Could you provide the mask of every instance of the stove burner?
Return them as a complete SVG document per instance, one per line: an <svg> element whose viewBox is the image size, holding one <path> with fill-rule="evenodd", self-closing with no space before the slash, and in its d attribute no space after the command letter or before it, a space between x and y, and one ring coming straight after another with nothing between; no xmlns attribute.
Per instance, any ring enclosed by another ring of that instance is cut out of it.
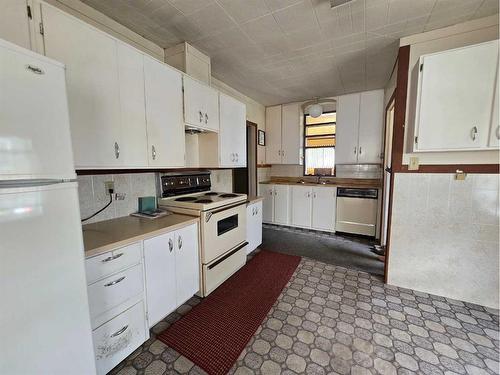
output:
<svg viewBox="0 0 500 375"><path fill-rule="evenodd" d="M225 198L229 198L236 197L239 195L231 193L227 193L225 194L221 194L220 197Z"/></svg>
<svg viewBox="0 0 500 375"><path fill-rule="evenodd" d="M195 203L211 203L214 201L210 199L199 199L194 202Z"/></svg>
<svg viewBox="0 0 500 375"><path fill-rule="evenodd" d="M186 202L191 201L195 201L198 199L195 197L182 197L175 199L175 201Z"/></svg>
<svg viewBox="0 0 500 375"><path fill-rule="evenodd" d="M203 194L206 196L215 196L219 194L220 193L214 192L210 192Z"/></svg>

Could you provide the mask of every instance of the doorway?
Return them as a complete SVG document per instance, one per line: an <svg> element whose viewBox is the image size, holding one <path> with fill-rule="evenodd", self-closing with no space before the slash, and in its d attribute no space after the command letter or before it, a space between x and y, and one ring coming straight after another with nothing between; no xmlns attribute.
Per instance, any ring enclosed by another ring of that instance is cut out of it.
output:
<svg viewBox="0 0 500 375"><path fill-rule="evenodd" d="M244 168L239 168L233 169L233 192L238 193L246 194L250 196L257 196L257 141L258 125L247 120L246 127L247 160L247 166Z"/></svg>

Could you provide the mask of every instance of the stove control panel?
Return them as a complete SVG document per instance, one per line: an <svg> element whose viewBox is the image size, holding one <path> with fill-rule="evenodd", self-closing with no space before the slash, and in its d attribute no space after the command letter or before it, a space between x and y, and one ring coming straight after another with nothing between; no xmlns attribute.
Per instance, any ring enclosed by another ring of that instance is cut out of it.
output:
<svg viewBox="0 0 500 375"><path fill-rule="evenodd" d="M201 173L197 172L198 173L184 174L166 174L161 177L162 197L170 197L185 194L207 191L209 191L211 187L210 172L205 172Z"/></svg>

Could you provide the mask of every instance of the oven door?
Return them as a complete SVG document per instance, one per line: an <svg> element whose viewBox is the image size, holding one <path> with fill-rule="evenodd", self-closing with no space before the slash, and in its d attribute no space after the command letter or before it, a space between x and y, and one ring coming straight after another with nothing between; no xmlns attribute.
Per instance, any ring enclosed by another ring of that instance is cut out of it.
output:
<svg viewBox="0 0 500 375"><path fill-rule="evenodd" d="M202 263L207 264L243 242L246 241L246 202L234 206L203 212L201 216L202 240Z"/></svg>

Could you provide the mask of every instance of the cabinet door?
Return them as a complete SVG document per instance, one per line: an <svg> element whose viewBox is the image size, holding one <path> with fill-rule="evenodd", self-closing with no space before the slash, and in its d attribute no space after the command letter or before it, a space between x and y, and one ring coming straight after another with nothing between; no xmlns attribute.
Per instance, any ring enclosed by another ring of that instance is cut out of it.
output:
<svg viewBox="0 0 500 375"><path fill-rule="evenodd" d="M274 185L264 184L260 186L264 197L262 211L262 218L263 222L273 223L274 219Z"/></svg>
<svg viewBox="0 0 500 375"><path fill-rule="evenodd" d="M311 228L312 193L312 188L309 186L291 186L291 224L295 226Z"/></svg>
<svg viewBox="0 0 500 375"><path fill-rule="evenodd" d="M270 107L266 107L266 141L265 139L266 147L266 164L282 164L281 151L281 135L282 137L281 128L282 114L281 105Z"/></svg>
<svg viewBox="0 0 500 375"><path fill-rule="evenodd" d="M66 64L66 79L72 141L75 163L76 167L115 167L120 165L119 155L115 151L115 143L121 144L120 133L120 111L116 41L110 37L81 21L51 6L42 4L42 13L44 28L45 55Z"/></svg>
<svg viewBox="0 0 500 375"><path fill-rule="evenodd" d="M144 70L143 55L135 49L117 41L120 104L121 112L121 130L120 159L125 167L148 167L148 150L146 126L145 101L144 90Z"/></svg>
<svg viewBox="0 0 500 375"><path fill-rule="evenodd" d="M357 164L359 122L360 102L360 94L351 94L338 97L336 132L335 164Z"/></svg>
<svg viewBox="0 0 500 375"><path fill-rule="evenodd" d="M176 285L174 232L170 232L144 241L145 277L146 283L147 306L149 327L151 327L160 321L177 307L176 302Z"/></svg>
<svg viewBox="0 0 500 375"><path fill-rule="evenodd" d="M181 305L199 291L200 284L199 277L200 272L199 267L198 224L193 224L175 232L175 245L176 249L175 254L176 276L176 296L177 306Z"/></svg>
<svg viewBox="0 0 500 375"><path fill-rule="evenodd" d="M282 128L281 132L282 136L282 164L300 164L300 109L298 103L290 103L282 106Z"/></svg>
<svg viewBox="0 0 500 375"><path fill-rule="evenodd" d="M219 144L220 166L223 167L246 166L246 108L244 104L231 97L221 93L220 96L220 119Z"/></svg>
<svg viewBox="0 0 500 375"><path fill-rule="evenodd" d="M360 93L360 112L358 150L358 163L381 163L382 142L384 103L384 90L377 90Z"/></svg>
<svg viewBox="0 0 500 375"><path fill-rule="evenodd" d="M206 120L205 115L207 111L207 97L208 93L207 86L196 80L195 80L188 76L183 76L184 94L184 120L187 125L202 128L207 128L208 122L208 117Z"/></svg>
<svg viewBox="0 0 500 375"><path fill-rule="evenodd" d="M416 131L417 141L415 145L416 151L436 151L478 149L487 147L491 117L491 105L493 98L498 56L498 41L490 42L424 56L420 60L419 86L417 102L416 125Z"/></svg>
<svg viewBox="0 0 500 375"><path fill-rule="evenodd" d="M499 112L499 96L498 75L497 78L495 81L495 88L492 108L492 112L490 130L489 147L494 148L500 148L500 135ZM498 68L496 73L498 74Z"/></svg>
<svg viewBox="0 0 500 375"><path fill-rule="evenodd" d="M336 187L313 187L312 212L312 225L313 229L329 231L334 231L335 226L336 206Z"/></svg>
<svg viewBox="0 0 500 375"><path fill-rule="evenodd" d="M166 65L145 55L144 58L146 112L149 166L162 167L180 167L184 166L185 154L185 144L184 125L182 121L182 77L180 73L170 68Z"/></svg>
<svg viewBox="0 0 500 375"><path fill-rule="evenodd" d="M248 241L247 250L247 254L248 254L257 248L262 242L262 202L257 202L247 206L247 243Z"/></svg>
<svg viewBox="0 0 500 375"><path fill-rule="evenodd" d="M0 38L25 48L30 49L30 40L27 10L27 5L26 1L18 0L2 0L2 10L0 13Z"/></svg>
<svg viewBox="0 0 500 375"><path fill-rule="evenodd" d="M220 124L219 123L219 95L218 91L210 87L206 86L204 87L205 95L205 104L204 127L209 130L217 132L219 131Z"/></svg>
<svg viewBox="0 0 500 375"><path fill-rule="evenodd" d="M285 224L285 225L289 224L290 199L289 186L287 185L274 185L274 222L278 224Z"/></svg>

